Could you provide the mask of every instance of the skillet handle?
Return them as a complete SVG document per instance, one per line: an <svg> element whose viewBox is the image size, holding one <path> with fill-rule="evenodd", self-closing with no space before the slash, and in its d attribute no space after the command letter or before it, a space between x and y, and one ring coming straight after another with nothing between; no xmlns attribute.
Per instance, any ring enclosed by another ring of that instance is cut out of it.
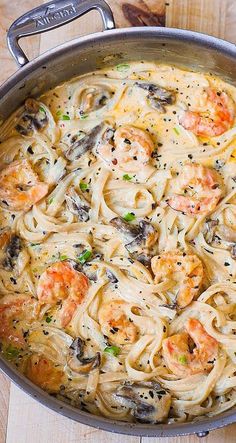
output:
<svg viewBox="0 0 236 443"><path fill-rule="evenodd" d="M45 32L54 29L72 21L77 18L92 10L98 10L101 16L105 30L109 30L115 28L115 24L112 12L107 3L103 0L54 0L35 8L18 18L10 27L7 34L7 41L9 50L19 66L21 67L30 62L19 45L18 40L23 37Z"/></svg>

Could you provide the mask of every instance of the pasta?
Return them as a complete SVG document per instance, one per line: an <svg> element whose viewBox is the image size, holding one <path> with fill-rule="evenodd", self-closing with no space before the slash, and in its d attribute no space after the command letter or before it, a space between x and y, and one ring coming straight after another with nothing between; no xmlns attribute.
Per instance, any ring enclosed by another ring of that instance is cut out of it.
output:
<svg viewBox="0 0 236 443"><path fill-rule="evenodd" d="M193 421L204 415L212 416L233 407L236 401L236 164L235 87L210 74L186 71L175 67L156 63L132 62L100 70L76 78L47 92L37 100L29 98L0 128L0 211L1 217L0 246L0 331L1 353L32 381L50 394L90 413L124 421L158 422Z"/></svg>

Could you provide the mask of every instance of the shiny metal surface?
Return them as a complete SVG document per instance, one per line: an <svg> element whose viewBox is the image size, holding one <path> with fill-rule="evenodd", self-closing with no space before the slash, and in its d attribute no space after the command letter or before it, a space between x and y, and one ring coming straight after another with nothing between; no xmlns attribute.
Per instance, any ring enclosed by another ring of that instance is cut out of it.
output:
<svg viewBox="0 0 236 443"><path fill-rule="evenodd" d="M72 41L47 52L33 61L29 62L0 87L0 120L4 119L20 106L26 97L30 95L39 95L44 91L76 75L82 74L106 66L132 60L142 60L169 63L195 70L209 71L222 77L236 86L236 46L222 40L205 35L176 29L140 27L107 31L78 39ZM236 422L236 414L235 409L224 413L214 418L204 418L194 423L164 424L154 425L137 423L133 424L111 420L86 413L56 399L34 385L1 358L0 363L0 369L12 379L19 387L45 405L54 410L76 421L108 431L140 436L167 437L194 433L203 436L210 430ZM18 36L14 36L16 42Z"/></svg>
<svg viewBox="0 0 236 443"><path fill-rule="evenodd" d="M105 30L113 29L115 25L111 10L104 0L58 0L43 4L26 13L15 21L8 30L7 39L9 50L19 66L23 66L30 61L28 59L19 45L18 40L23 37L45 32L59 27L74 20L92 10L98 10L102 18Z"/></svg>

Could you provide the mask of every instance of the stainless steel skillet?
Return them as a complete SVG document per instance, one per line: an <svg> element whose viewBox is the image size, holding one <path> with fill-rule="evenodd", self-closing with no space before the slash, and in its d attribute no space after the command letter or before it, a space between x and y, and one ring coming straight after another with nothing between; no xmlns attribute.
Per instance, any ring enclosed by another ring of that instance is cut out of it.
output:
<svg viewBox="0 0 236 443"><path fill-rule="evenodd" d="M206 35L183 30L154 27L144 27L120 29L116 29L112 13L109 7L104 0L58 0L38 7L21 17L13 23L8 32L8 43L10 51L21 68L6 82L0 88L0 120L7 118L24 100L28 95L38 95L52 87L77 75L92 71L101 67L127 62L133 60L159 61L199 71L207 71L219 75L232 84L236 84L236 46L225 41ZM210 430L221 427L236 421L236 409L231 410L213 418L205 418L193 423L174 424L170 425L162 424L155 425L147 424L133 424L116 421L92 415L61 402L40 389L20 374L6 361L0 358L0 369L12 379L17 385L44 405L76 421L105 430L138 436L167 437L195 433L201 436L206 435ZM58 27L84 14L92 9L96 9L100 12L103 22L105 31L77 39L57 47L31 61L28 60L18 43L19 38L53 29Z"/></svg>

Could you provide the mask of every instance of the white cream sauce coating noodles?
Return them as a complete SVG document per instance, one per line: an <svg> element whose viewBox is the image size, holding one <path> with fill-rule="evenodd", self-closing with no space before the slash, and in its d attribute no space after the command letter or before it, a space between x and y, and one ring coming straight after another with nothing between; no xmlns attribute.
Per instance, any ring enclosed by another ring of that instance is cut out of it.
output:
<svg viewBox="0 0 236 443"><path fill-rule="evenodd" d="M213 416L234 406L236 402L236 132L235 117L236 89L213 75L186 71L171 66L141 62L129 64L125 63L79 77L59 86L37 99L30 98L0 127L0 295L0 331L1 353L34 383L51 394L91 413L118 420L154 423L197 420L202 415Z"/></svg>

